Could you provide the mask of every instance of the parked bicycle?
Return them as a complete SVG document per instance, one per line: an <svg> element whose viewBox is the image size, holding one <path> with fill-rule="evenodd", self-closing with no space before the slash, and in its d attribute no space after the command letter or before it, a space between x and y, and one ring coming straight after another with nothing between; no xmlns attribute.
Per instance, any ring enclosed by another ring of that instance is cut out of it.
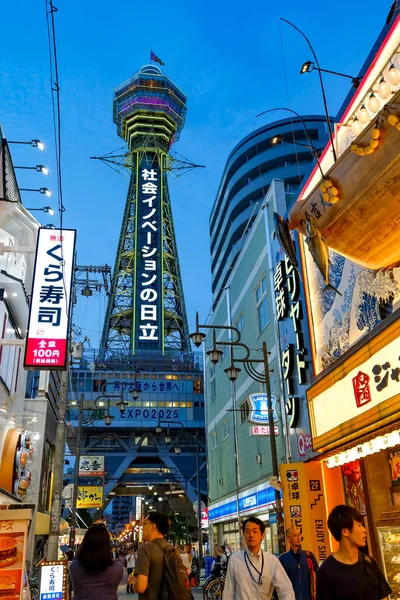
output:
<svg viewBox="0 0 400 600"><path fill-rule="evenodd" d="M203 590L203 600L221 600L225 582L226 576L226 571L227 570L223 569L220 576L216 577L212 575L208 577L204 583Z"/></svg>

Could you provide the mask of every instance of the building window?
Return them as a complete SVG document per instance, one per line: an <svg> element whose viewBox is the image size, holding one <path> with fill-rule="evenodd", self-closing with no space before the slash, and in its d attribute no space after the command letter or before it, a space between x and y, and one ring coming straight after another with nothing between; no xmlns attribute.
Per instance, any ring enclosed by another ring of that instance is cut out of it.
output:
<svg viewBox="0 0 400 600"><path fill-rule="evenodd" d="M248 417L250 413L250 408L248 400L247 400L241 404L240 407L240 411L241 423L242 423L248 420Z"/></svg>
<svg viewBox="0 0 400 600"><path fill-rule="evenodd" d="M212 449L215 450L218 446L218 440L217 431L216 429L213 433L212 431Z"/></svg>
<svg viewBox="0 0 400 600"><path fill-rule="evenodd" d="M259 329L260 333L264 330L268 322L268 303L267 290L266 279L265 274L256 288L256 301L258 316L259 325Z"/></svg>
<svg viewBox="0 0 400 600"><path fill-rule="evenodd" d="M231 418L227 419L223 422L223 438L226 439L230 434L230 419Z"/></svg>
<svg viewBox="0 0 400 600"><path fill-rule="evenodd" d="M216 385L215 372L215 368L213 367L211 368L210 369L210 376L211 396L211 400L214 401L215 401L216 397Z"/></svg>
<svg viewBox="0 0 400 600"><path fill-rule="evenodd" d="M236 320L235 327L240 331L238 332L242 331L242 330L244 326L244 316L242 313L241 315L237 321Z"/></svg>

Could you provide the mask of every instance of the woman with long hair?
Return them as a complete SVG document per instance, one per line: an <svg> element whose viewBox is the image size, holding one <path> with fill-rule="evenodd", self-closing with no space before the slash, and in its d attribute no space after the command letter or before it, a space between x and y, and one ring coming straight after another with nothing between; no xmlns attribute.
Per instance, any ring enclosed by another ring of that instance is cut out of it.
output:
<svg viewBox="0 0 400 600"><path fill-rule="evenodd" d="M70 566L70 572L75 600L117 600L117 591L123 575L123 566L119 561L113 562L111 555L110 544L110 536L107 528L103 525L92 525L87 531L84 537L75 559Z"/></svg>

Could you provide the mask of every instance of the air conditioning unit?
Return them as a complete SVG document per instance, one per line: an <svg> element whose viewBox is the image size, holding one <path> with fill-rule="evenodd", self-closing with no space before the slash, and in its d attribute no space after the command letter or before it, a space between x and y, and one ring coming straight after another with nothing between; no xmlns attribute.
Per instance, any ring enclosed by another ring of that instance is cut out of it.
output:
<svg viewBox="0 0 400 600"><path fill-rule="evenodd" d="M261 454L257 454L256 456L256 460L257 464L262 464L262 456Z"/></svg>

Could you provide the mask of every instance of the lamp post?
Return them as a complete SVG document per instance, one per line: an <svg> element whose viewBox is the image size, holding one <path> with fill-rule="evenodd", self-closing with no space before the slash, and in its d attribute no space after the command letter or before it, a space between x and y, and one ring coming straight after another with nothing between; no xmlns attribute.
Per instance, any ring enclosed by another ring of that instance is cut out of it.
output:
<svg viewBox="0 0 400 600"><path fill-rule="evenodd" d="M247 374L254 381L264 384L266 388L267 400L268 421L270 433L269 437L272 468L273 475L279 479L279 467L277 454L273 412L271 393L267 345L263 341L262 350L263 355L262 359L256 358L252 358L249 347L241 341L241 336L239 331L236 327L219 325L207 325L199 323L198 313L196 313L196 332L190 335L194 344L199 347L206 337L199 329L209 329L213 330L213 347L210 353L217 349L217 345L230 347L230 356L231 362L229 367L225 371L228 377L232 381L236 381L240 374L241 369L236 367L235 363L242 363ZM275 505L277 516L277 521L279 552L285 552L284 532L281 497L279 490L275 490ZM227 330L236 334L236 339L231 341L216 342L215 330ZM239 347L245 350L245 356L241 358L234 357L233 351L235 347ZM263 365L263 373L257 372L256 365Z"/></svg>
<svg viewBox="0 0 400 600"><path fill-rule="evenodd" d="M48 175L49 173L49 169L43 165L27 166L15 166L14 164L14 169L34 170L41 173L45 175Z"/></svg>
<svg viewBox="0 0 400 600"><path fill-rule="evenodd" d="M320 83L324 106L327 123L331 142L332 149L334 160L336 163L337 157L334 145L333 138L332 127L329 115L326 96L320 67L318 59L309 39L299 28L289 21L281 17L280 20L286 23L300 33L306 41L313 55L317 68L319 76Z"/></svg>
<svg viewBox="0 0 400 600"><path fill-rule="evenodd" d="M41 212L47 213L52 216L55 214L54 209L53 209L49 206L45 206L41 208L28 208L25 210L34 211L43 211Z"/></svg>
<svg viewBox="0 0 400 600"><path fill-rule="evenodd" d="M305 134L313 154L317 162L320 171L323 178L324 178L324 174L321 167L319 160L320 154L320 150L315 147L310 136L306 123L303 117L298 113L292 109L284 107L277 107L270 109L266 110L256 115L256 118L275 111L282 111L289 112L295 115L302 122ZM289 141L286 139L285 137L285 141Z"/></svg>
<svg viewBox="0 0 400 600"><path fill-rule="evenodd" d="M22 191L36 192L39 193L44 194L48 197L51 197L52 195L51 191L47 188L45 187L43 187L38 189L28 188L19 188L21 192Z"/></svg>
<svg viewBox="0 0 400 600"><path fill-rule="evenodd" d="M34 139L30 141L13 141L7 140L8 144L16 144L31 145L32 147L36 147L40 150L43 151L45 147L43 143L39 140L38 139Z"/></svg>
<svg viewBox="0 0 400 600"><path fill-rule="evenodd" d="M334 71L321 68L311 61L306 61L302 66L300 70L300 75L308 72L310 73L315 70L327 73L346 78L351 79L352 83L355 88L358 88L360 84L360 78Z"/></svg>

